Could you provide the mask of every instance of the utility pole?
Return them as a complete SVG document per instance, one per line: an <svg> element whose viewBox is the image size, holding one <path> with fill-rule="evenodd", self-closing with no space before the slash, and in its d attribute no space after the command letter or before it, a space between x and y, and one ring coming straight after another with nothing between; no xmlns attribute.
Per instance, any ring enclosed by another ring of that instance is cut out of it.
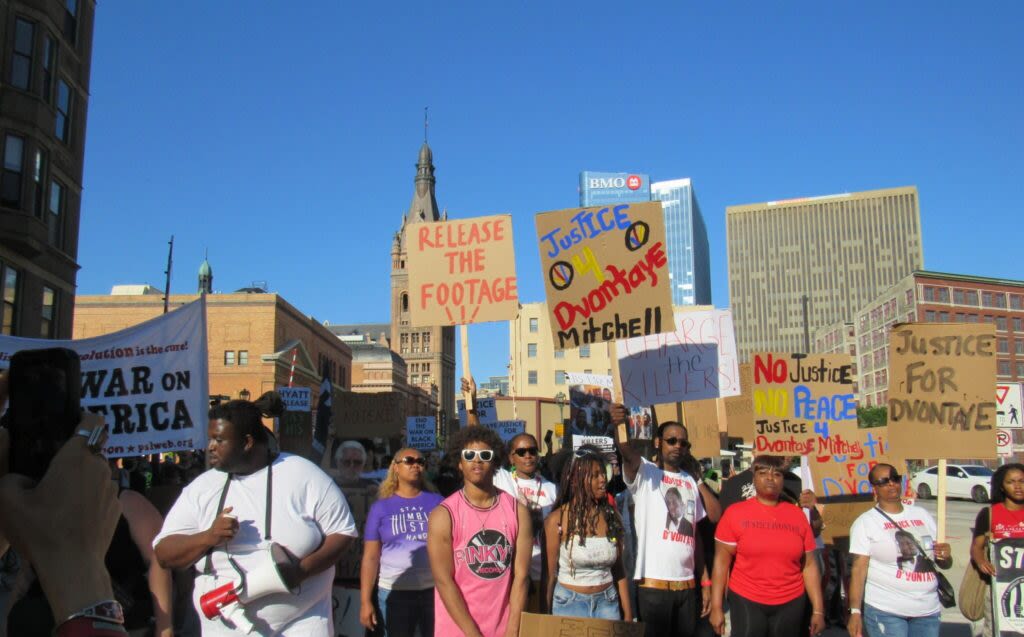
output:
<svg viewBox="0 0 1024 637"><path fill-rule="evenodd" d="M169 309L169 299L172 267L174 235L172 235L169 242L169 250L168 254L167 267L165 271L165 282L164 305L163 313L167 313Z"/></svg>
<svg viewBox="0 0 1024 637"><path fill-rule="evenodd" d="M809 298L806 294L801 297L802 303L803 326L804 330L804 354L810 354L810 340L809 329L808 308Z"/></svg>

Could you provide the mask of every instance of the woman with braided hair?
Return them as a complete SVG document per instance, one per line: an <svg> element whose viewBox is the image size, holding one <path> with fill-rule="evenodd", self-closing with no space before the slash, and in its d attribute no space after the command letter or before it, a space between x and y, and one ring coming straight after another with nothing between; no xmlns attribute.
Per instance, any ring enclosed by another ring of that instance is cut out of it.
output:
<svg viewBox="0 0 1024 637"><path fill-rule="evenodd" d="M547 571L545 598L553 615L633 620L633 613L622 557L624 531L621 519L607 495L607 480L605 458L599 449L588 445L577 450L570 466L563 474L559 497L555 508L545 521L545 542Z"/></svg>

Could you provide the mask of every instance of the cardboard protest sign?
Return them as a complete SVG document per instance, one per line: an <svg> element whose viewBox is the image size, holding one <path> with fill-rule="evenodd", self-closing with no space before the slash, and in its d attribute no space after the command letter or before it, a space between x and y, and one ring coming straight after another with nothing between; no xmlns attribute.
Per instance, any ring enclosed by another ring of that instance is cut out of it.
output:
<svg viewBox="0 0 1024 637"><path fill-rule="evenodd" d="M357 529L365 529L366 520L370 507L377 498L377 486L360 487L341 487L342 492L351 510ZM364 539L361 535L354 539L352 545L345 550L336 566L335 579L340 580L359 581ZM422 522L424 536L426 531L426 521Z"/></svg>
<svg viewBox="0 0 1024 637"><path fill-rule="evenodd" d="M281 450L308 458L312 450L313 432L313 422L311 408L311 389L307 387L293 387L281 386L274 389L280 395L285 406L285 413L278 418L278 436Z"/></svg>
<svg viewBox="0 0 1024 637"><path fill-rule="evenodd" d="M573 348L581 345L661 333L671 329L672 309L662 205L659 201L594 208L569 209L538 214L536 220L548 308L550 312L554 347L558 349Z"/></svg>
<svg viewBox="0 0 1024 637"><path fill-rule="evenodd" d="M79 353L81 369L81 407L103 416L111 433L102 453L111 458L206 448L209 399L206 313L205 296L195 301L171 312L124 330L97 337L77 340L55 340L0 336L0 369L8 369L12 355L19 351L53 348L67 348Z"/></svg>
<svg viewBox="0 0 1024 637"><path fill-rule="evenodd" d="M477 416L481 425L492 425L498 422L496 403L495 398L477 398ZM461 399L457 401L457 408L460 427L465 428L467 425L465 401Z"/></svg>
<svg viewBox="0 0 1024 637"><path fill-rule="evenodd" d="M519 635L534 637L644 637L644 624L640 622L630 622L590 618L546 615L523 612L521 616Z"/></svg>
<svg viewBox="0 0 1024 637"><path fill-rule="evenodd" d="M993 392L996 382L996 339L993 325L944 323L930 324L911 323L894 325L890 337L889 366L888 425L893 449L903 458L939 459L962 458L992 459L996 457L996 400Z"/></svg>
<svg viewBox="0 0 1024 637"><path fill-rule="evenodd" d="M406 446L422 451L428 451L436 448L436 424L435 417L431 416L415 416L411 417L407 417L406 428Z"/></svg>
<svg viewBox="0 0 1024 637"><path fill-rule="evenodd" d="M666 333L621 340L616 342L619 373L623 402L627 407L713 398L738 395L741 389L731 310L691 310L676 312L674 316L675 331Z"/></svg>
<svg viewBox="0 0 1024 637"><path fill-rule="evenodd" d="M992 592L993 614L999 637L1019 637L1024 631L1024 538L1008 538L992 541L992 563L996 570Z"/></svg>
<svg viewBox="0 0 1024 637"><path fill-rule="evenodd" d="M407 234L410 321L412 326L454 325L514 319L518 313L518 292L512 231L511 215L506 214L465 219L418 223L408 227Z"/></svg>
<svg viewBox="0 0 1024 637"><path fill-rule="evenodd" d="M739 366L740 387L741 391L739 395L724 398L728 436L742 438L746 443L752 444L754 437L753 398L753 368L751 364L745 363Z"/></svg>
<svg viewBox="0 0 1024 637"><path fill-rule="evenodd" d="M485 425L483 425L495 431L504 442L508 443L516 436L525 432L526 420L501 420Z"/></svg>
<svg viewBox="0 0 1024 637"><path fill-rule="evenodd" d="M715 457L721 456L721 442L717 403L717 399L683 402L682 407L685 424L691 445L691 454L696 458ZM665 420L659 417L659 423Z"/></svg>
<svg viewBox="0 0 1024 637"><path fill-rule="evenodd" d="M852 524L860 515L874 507L874 500L864 500L845 502L827 502L822 506L821 513L824 524L821 535L824 542L831 545L838 538L848 538Z"/></svg>

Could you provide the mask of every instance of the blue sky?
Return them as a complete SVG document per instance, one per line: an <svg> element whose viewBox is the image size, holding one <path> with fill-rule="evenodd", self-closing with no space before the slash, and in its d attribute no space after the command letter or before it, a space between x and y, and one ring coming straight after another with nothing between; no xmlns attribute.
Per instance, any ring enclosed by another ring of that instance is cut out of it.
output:
<svg viewBox="0 0 1024 637"><path fill-rule="evenodd" d="M343 2L255 3L197 0L166 3L107 0L97 6L79 254L79 293L106 293L117 283L149 283L162 288L168 237L175 235L174 293L194 293L198 266L208 248L218 291L228 292L261 280L307 314L336 323L389 320L390 241L410 200L425 106L429 105L438 202L453 218L507 212L514 218L521 300L544 300L533 214L576 205L579 170L644 172L656 180L691 177L708 226L714 304L728 306L724 213L726 205L907 185L919 187L927 269L1022 279L1018 260L1024 164L1023 4L908 3L679 3L530 2L370 3ZM506 323L470 326L473 373L480 379L504 373L509 354Z"/></svg>

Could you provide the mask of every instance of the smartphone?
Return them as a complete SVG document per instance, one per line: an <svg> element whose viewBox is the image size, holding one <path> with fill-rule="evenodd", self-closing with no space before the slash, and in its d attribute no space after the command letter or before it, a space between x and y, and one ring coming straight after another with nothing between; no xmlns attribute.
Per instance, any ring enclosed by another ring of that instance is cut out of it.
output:
<svg viewBox="0 0 1024 637"><path fill-rule="evenodd" d="M80 360L77 352L64 348L22 350L12 356L9 373L9 407L0 424L10 431L10 471L38 480L42 478L60 447L72 436L81 420L81 379Z"/></svg>

